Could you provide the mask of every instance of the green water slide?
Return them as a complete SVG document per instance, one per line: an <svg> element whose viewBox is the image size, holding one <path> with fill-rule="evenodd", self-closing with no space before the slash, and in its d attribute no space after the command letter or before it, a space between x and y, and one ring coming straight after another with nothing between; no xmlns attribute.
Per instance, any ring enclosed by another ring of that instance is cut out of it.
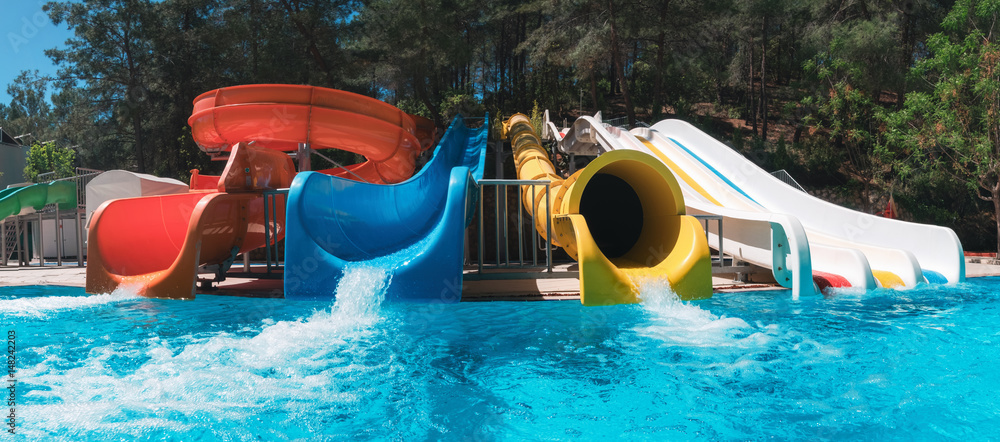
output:
<svg viewBox="0 0 1000 442"><path fill-rule="evenodd" d="M38 210L49 204L58 204L59 210L69 210L77 208L77 187L75 182L69 181L56 181L49 183L42 183L24 187L0 190L0 220L12 215L20 214L22 210L29 207Z"/></svg>

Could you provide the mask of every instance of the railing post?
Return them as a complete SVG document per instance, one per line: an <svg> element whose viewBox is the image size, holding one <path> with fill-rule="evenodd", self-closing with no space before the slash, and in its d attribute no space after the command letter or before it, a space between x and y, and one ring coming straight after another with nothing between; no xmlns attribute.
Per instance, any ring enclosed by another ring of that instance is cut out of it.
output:
<svg viewBox="0 0 1000 442"><path fill-rule="evenodd" d="M38 249L40 264L39 262L40 267L44 267L45 263L44 254L44 238L42 214L40 211L38 214L39 229L38 227L38 242L39 246Z"/></svg>
<svg viewBox="0 0 1000 442"><path fill-rule="evenodd" d="M22 249L21 227L20 216L14 216L15 228L15 249L18 255L18 266L24 265L24 255Z"/></svg>
<svg viewBox="0 0 1000 442"><path fill-rule="evenodd" d="M63 233L60 224L60 212L56 204L55 211L55 217L54 222L56 245L57 262L57 266L62 266L62 253L63 249L62 247ZM44 253L44 247L43 250Z"/></svg>
<svg viewBox="0 0 1000 442"><path fill-rule="evenodd" d="M721 216L718 219L718 234L717 234L719 242L718 251L719 251L720 267L724 266L723 238L723 220Z"/></svg>
<svg viewBox="0 0 1000 442"><path fill-rule="evenodd" d="M6 233L6 220L0 220L0 262L3 266L7 266L8 262L7 246Z"/></svg>
<svg viewBox="0 0 1000 442"><path fill-rule="evenodd" d="M77 207L76 214L77 244L78 267L84 267L84 249L83 245L85 241L83 225L80 209Z"/></svg>
<svg viewBox="0 0 1000 442"><path fill-rule="evenodd" d="M484 249L485 236L484 233L484 199L485 191L484 193L485 186L481 184L479 190L478 217L478 234L477 253L478 257L477 264L477 271L481 274L483 269Z"/></svg>
<svg viewBox="0 0 1000 442"><path fill-rule="evenodd" d="M551 247L552 241L551 215L552 211L550 197L551 182L547 182L545 185L546 189L546 220L546 262L547 270L550 274L552 271L552 261L551 257L552 253Z"/></svg>
<svg viewBox="0 0 1000 442"><path fill-rule="evenodd" d="M271 262L270 231L270 227L268 203L270 193L266 190L263 194L264 226L265 246L266 271L267 275L271 273Z"/></svg>

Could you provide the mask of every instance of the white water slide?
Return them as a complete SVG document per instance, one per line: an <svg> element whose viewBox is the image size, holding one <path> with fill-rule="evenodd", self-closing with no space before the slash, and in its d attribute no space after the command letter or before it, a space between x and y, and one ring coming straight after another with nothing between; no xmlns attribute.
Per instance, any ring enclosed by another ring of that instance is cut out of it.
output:
<svg viewBox="0 0 1000 442"><path fill-rule="evenodd" d="M962 246L954 232L947 228L888 219L847 209L818 199L780 181L725 145L683 121L664 120L650 128L638 128L630 131L606 125L592 117L581 117L568 130L558 131L550 122L546 124L546 135L557 140L562 151L579 155L598 155L603 152L618 149L640 150L658 158L671 169L681 184L689 214L721 216L725 252L752 264L771 269L778 284L792 289L793 297L813 293L815 287L854 287L867 290L877 287L911 287L923 282L951 283L964 281L965 270ZM718 244L718 228L709 222L709 245Z"/></svg>

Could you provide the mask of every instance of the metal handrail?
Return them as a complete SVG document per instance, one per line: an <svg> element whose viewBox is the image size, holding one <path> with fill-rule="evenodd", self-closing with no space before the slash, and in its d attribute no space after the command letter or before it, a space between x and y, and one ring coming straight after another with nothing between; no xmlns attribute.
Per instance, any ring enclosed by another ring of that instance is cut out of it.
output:
<svg viewBox="0 0 1000 442"><path fill-rule="evenodd" d="M805 193L809 193L784 169L776 171L770 173L770 174L784 183L792 187Z"/></svg>
<svg viewBox="0 0 1000 442"><path fill-rule="evenodd" d="M506 279L523 277L536 278L541 275L537 272L510 272L506 270L516 270L545 269L546 277L552 274L551 180L524 180L486 179L478 181L479 193L478 209L477 270L473 279ZM495 236L495 258L493 263L487 263L485 255L485 230L485 196L487 187L493 187L496 196L494 206L494 223L493 228ZM526 227L522 193L520 191L520 186L531 186L532 201L537 197L538 187L544 186L546 202L546 214L530 214L530 224ZM507 239L511 233L507 221L507 190L513 186L517 195L517 227L516 236L518 245L516 261L513 257ZM535 230L536 216L545 216L546 224L546 236L543 240ZM525 242L530 234L531 258L527 259L524 248ZM544 265L539 262L538 250L545 250ZM483 270L505 270L501 273L488 273Z"/></svg>
<svg viewBox="0 0 1000 442"><path fill-rule="evenodd" d="M86 186L97 176L104 172L96 169L76 167L74 176L62 178L56 178L44 180L40 179L40 183L59 181L75 181L77 185L77 199L78 207L82 208L86 208ZM55 171L37 175L40 177L54 175Z"/></svg>

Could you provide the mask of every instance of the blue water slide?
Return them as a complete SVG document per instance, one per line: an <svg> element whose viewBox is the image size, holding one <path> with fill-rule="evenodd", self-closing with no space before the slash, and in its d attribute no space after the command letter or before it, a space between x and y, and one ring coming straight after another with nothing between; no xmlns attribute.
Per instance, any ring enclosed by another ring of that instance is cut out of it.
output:
<svg viewBox="0 0 1000 442"><path fill-rule="evenodd" d="M486 124L477 129L468 129L462 116L457 116L453 121L436 148L430 161L415 175L405 182L390 185L372 184L333 177L313 172L300 173L294 180L288 194L286 219L284 292L287 299L333 299L340 280L350 266L369 266L389 270L391 278L386 294L387 299L403 300L457 302L461 297L464 233L478 195L477 181L482 178L488 129Z"/></svg>

